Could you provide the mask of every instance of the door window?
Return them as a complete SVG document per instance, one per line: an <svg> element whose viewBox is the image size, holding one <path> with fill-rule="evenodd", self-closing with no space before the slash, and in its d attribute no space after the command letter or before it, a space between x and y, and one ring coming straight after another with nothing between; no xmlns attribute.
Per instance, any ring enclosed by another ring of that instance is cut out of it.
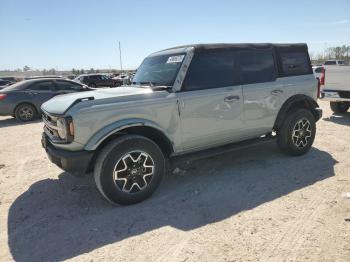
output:
<svg viewBox="0 0 350 262"><path fill-rule="evenodd" d="M74 83L66 81L56 81L56 86L59 91L77 91L82 90L82 86L76 83Z"/></svg>
<svg viewBox="0 0 350 262"><path fill-rule="evenodd" d="M232 51L220 50L215 51L211 51L206 53L197 53L193 58L190 65L185 78L182 90L187 91L200 90L224 87L236 85L238 82L237 75L234 71L235 62L236 58L236 53Z"/></svg>
<svg viewBox="0 0 350 262"><path fill-rule="evenodd" d="M240 77L242 84L248 84L268 82L274 81L276 77L275 74L275 66L274 59L273 55L271 51L245 51L240 53L239 57L240 57L239 61Z"/></svg>
<svg viewBox="0 0 350 262"><path fill-rule="evenodd" d="M43 81L45 82L40 82L34 83L27 88L27 89L35 91L49 91L53 89L53 86L52 81Z"/></svg>

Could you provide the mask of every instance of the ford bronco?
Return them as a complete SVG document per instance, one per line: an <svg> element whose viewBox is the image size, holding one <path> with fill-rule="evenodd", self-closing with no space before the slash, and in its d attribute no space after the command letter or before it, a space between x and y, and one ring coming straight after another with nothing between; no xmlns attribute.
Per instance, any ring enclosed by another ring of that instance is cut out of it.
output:
<svg viewBox="0 0 350 262"><path fill-rule="evenodd" d="M167 169L167 164L176 159L213 152L219 153L247 144L274 139L283 153L294 156L305 154L313 144L316 132L315 122L320 119L322 112L317 103L317 81L314 77L306 44L199 44L172 48L154 53L143 60L135 75L131 86L123 86L117 89L103 89L55 97L42 105L44 128L42 143L51 161L69 173L78 174L93 171L96 184L99 191L109 202L121 204L131 204L139 202L150 196L159 185Z"/></svg>

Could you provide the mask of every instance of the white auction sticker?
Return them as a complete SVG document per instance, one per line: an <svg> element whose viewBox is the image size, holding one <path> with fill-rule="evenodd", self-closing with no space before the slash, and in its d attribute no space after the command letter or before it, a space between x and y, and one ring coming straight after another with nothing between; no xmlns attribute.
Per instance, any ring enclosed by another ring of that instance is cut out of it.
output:
<svg viewBox="0 0 350 262"><path fill-rule="evenodd" d="M183 60L185 55L179 55L177 56L173 56L169 57L166 63L181 63Z"/></svg>

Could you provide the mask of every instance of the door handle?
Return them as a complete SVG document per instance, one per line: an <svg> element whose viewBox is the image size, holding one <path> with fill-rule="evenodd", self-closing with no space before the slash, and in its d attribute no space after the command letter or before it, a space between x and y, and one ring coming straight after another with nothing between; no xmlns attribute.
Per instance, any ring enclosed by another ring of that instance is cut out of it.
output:
<svg viewBox="0 0 350 262"><path fill-rule="evenodd" d="M240 100L240 97L238 96L230 95L232 96L228 96L224 98L224 102L232 102Z"/></svg>
<svg viewBox="0 0 350 262"><path fill-rule="evenodd" d="M283 90L276 89L276 90L271 91L271 94L274 95L282 94L283 92Z"/></svg>

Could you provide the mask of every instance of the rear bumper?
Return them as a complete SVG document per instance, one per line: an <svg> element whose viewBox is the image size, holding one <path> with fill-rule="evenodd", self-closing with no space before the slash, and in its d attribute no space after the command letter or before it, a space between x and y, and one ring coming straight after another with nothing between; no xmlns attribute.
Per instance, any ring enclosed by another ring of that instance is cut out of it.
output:
<svg viewBox="0 0 350 262"><path fill-rule="evenodd" d="M42 145L46 152L50 161L65 171L69 173L75 174L79 173L79 174L87 172L94 152L92 151L76 151L74 152L55 148L50 142L45 133L43 133L41 143L42 141Z"/></svg>
<svg viewBox="0 0 350 262"><path fill-rule="evenodd" d="M350 89L349 91L343 90L338 90L322 89L320 96L321 94L320 100L324 101L337 102L350 102Z"/></svg>

